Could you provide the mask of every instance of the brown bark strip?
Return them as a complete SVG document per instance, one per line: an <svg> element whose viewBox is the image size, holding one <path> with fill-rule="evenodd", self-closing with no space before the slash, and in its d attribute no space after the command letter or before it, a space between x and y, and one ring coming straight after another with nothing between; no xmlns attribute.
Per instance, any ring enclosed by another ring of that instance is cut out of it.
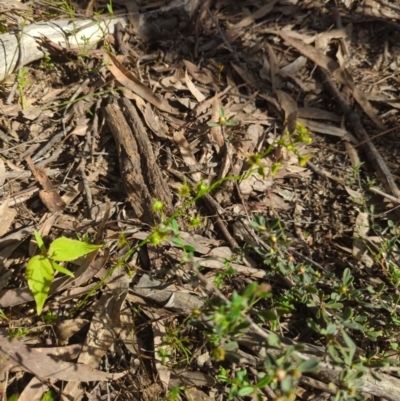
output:
<svg viewBox="0 0 400 401"><path fill-rule="evenodd" d="M163 177L160 169L157 163L156 158L153 152L153 147L151 143L147 132L138 113L137 109L127 98L122 98L119 102L129 126L131 127L138 146L141 159L141 165L143 176L152 197L162 201L165 204L164 211L167 215L172 213L173 209L172 207L171 196L168 186Z"/></svg>
<svg viewBox="0 0 400 401"><path fill-rule="evenodd" d="M165 203L165 213L170 213L172 208L169 194L158 167L145 129L143 126L134 106L126 99L122 99L119 106L115 101L107 105L104 109L104 113L109 127L117 145L117 150L119 158L120 172L122 177L124 188L135 215L139 219L148 224L157 224L160 220L160 216L154 212L152 206L155 198Z"/></svg>

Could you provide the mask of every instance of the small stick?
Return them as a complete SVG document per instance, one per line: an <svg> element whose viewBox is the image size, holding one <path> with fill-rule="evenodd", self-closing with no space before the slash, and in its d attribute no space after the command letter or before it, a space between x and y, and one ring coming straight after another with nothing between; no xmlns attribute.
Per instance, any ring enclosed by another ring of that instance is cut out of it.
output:
<svg viewBox="0 0 400 401"><path fill-rule="evenodd" d="M83 88L87 86L90 80L90 78L85 79L72 96L69 101L63 113L62 120L63 131L65 138L67 134L67 130L65 124L66 115L70 107L81 92L82 92Z"/></svg>
<svg viewBox="0 0 400 401"><path fill-rule="evenodd" d="M16 90L18 86L20 77L19 76L21 70L23 66L23 56L22 35L22 31L18 20L17 19L19 32L15 35L17 36L18 50L19 50L18 55L17 67L16 68L17 74L16 79L8 96L6 102L7 105L11 104L14 98ZM21 101L22 103L22 99L20 99Z"/></svg>
<svg viewBox="0 0 400 401"><path fill-rule="evenodd" d="M237 52L235 52L228 40L226 38L219 25L218 21L212 13L208 7L206 7L206 10L210 16L214 23L222 39L230 52L231 52L235 59L235 61L239 62L239 58L238 57Z"/></svg>
<svg viewBox="0 0 400 401"><path fill-rule="evenodd" d="M363 143L363 148L369 160L375 168L379 177L383 184L386 190L396 197L400 197L400 192L386 164L370 139L366 131L360 121L358 114L352 110L330 78L327 72L321 68L318 68L319 72L325 85L333 97L335 98L345 115L347 120L351 125L359 141Z"/></svg>
<svg viewBox="0 0 400 401"><path fill-rule="evenodd" d="M370 191L387 199L395 203L400 204L400 199L393 196L385 193L378 188L374 187L370 187L369 190Z"/></svg>

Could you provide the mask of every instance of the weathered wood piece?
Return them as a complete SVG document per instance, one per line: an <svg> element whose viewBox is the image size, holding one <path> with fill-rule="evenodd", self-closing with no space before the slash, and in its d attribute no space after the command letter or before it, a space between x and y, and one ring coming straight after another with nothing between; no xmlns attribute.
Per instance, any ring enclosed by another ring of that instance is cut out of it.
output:
<svg viewBox="0 0 400 401"><path fill-rule="evenodd" d="M148 224L154 224L160 222L160 215L154 212L152 206L155 199L163 201L165 205L165 213L168 214L172 211L171 201L168 189L164 182L158 166L146 131L142 123L134 106L126 99L120 99L118 103L115 101L107 105L104 109L105 118L116 142L119 159L120 171L127 198L130 203L137 218Z"/></svg>
<svg viewBox="0 0 400 401"><path fill-rule="evenodd" d="M121 98L118 102L130 127L131 127L139 150L140 156L142 173L152 198L156 198L164 202L165 206L164 211L168 214L172 214L172 207L170 191L163 177L155 156L153 151L153 147L150 141L147 131L144 126L136 108L130 100L126 98Z"/></svg>
<svg viewBox="0 0 400 401"><path fill-rule="evenodd" d="M39 43L43 36L52 42L67 49L80 49L85 53L92 49L109 34L113 34L117 23L121 24L125 28L129 19L125 16L115 16L104 15L99 19L64 19L40 22L22 27L22 32L17 32L0 35L0 82L15 70L19 57L23 57L19 65L23 66L42 58L49 53L47 49ZM200 0L175 0L168 6L161 7L160 9L140 14L138 20L138 26L135 33L143 39L156 39L165 35L172 35L174 31L183 29L189 25L192 16L200 3ZM18 54L21 48L21 55Z"/></svg>

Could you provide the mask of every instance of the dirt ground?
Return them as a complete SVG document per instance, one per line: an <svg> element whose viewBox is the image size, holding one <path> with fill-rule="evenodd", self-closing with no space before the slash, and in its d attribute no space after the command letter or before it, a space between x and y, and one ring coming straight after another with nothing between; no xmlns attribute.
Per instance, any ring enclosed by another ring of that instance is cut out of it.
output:
<svg viewBox="0 0 400 401"><path fill-rule="evenodd" d="M286 400L365 399L400 400L397 342L400 271L398 267L400 148L399 114L400 8L396 1L227 0L75 2L39 1L24 5L14 0L0 2L1 64L14 66L0 71L0 209L0 318L1 388L3 399L38 400ZM30 259L40 252L34 230L40 233L46 247L63 237L103 246L94 252L67 260L74 279L59 273L49 282L41 316L37 315L35 287L26 270ZM320 362L318 370L301 364L312 357ZM272 350L271 332L279 336L282 346ZM9 36L15 40L14 57L7 56L10 47ZM93 27L100 38L85 33ZM32 41L24 46L26 29ZM234 316L235 299L241 306ZM244 290L257 283L257 290Z"/></svg>

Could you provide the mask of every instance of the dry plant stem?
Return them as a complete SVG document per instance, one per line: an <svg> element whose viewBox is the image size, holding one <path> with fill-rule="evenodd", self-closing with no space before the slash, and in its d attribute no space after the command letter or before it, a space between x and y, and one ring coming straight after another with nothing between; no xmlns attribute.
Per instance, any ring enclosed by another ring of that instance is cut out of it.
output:
<svg viewBox="0 0 400 401"><path fill-rule="evenodd" d="M6 104L11 104L14 98L16 90L19 84L18 79L20 71L23 66L23 47L21 44L22 36L20 32L17 34L18 52L18 59L16 68L17 74L16 79L13 85L8 97L7 96ZM21 32L21 29L19 25L19 29Z"/></svg>
<svg viewBox="0 0 400 401"><path fill-rule="evenodd" d="M331 387L329 385L325 383L307 376L302 376L300 379L300 383L304 385L307 385L313 388L318 389L333 395L337 393L338 389L335 385Z"/></svg>
<svg viewBox="0 0 400 401"><path fill-rule="evenodd" d="M328 392L324 392L316 396L309 400L312 401L326 401L330 398L330 394Z"/></svg>
<svg viewBox="0 0 400 401"><path fill-rule="evenodd" d="M102 101L102 99L98 98L96 102L94 115L92 127L92 136L90 145L90 149L91 163L93 166L94 160L94 156L96 139L98 139L99 135L99 112Z"/></svg>
<svg viewBox="0 0 400 401"><path fill-rule="evenodd" d="M345 184L344 180L341 179L334 176L328 172L322 169L321 169L313 163L309 161L308 160L307 165L308 167L317 174L325 179L329 179L328 178L342 185L346 185Z"/></svg>
<svg viewBox="0 0 400 401"><path fill-rule="evenodd" d="M294 249L290 249L290 253L291 253L302 258L302 259L316 267L327 274L332 273L328 271L328 270L318 263L314 261L310 258L297 251ZM340 279L336 277L333 278L338 282L340 282Z"/></svg>
<svg viewBox="0 0 400 401"><path fill-rule="evenodd" d="M195 38L194 55L194 59L197 60L199 51L198 52L199 46L199 27L200 13L199 13L196 19L195 28Z"/></svg>
<svg viewBox="0 0 400 401"><path fill-rule="evenodd" d="M396 126L379 133L368 138L365 142L374 140L375 139L382 136L394 131L398 130L400 127L399 125L396 125ZM359 146L364 144L364 142L360 142L360 143L355 144L355 146Z"/></svg>
<svg viewBox="0 0 400 401"><path fill-rule="evenodd" d="M377 150L371 141L367 133L361 123L358 114L350 107L332 81L327 72L320 68L318 69L324 83L328 90L338 103L346 117L347 120L352 127L359 141L363 143L363 148L369 160L376 170L378 175L384 186L386 191L389 192L396 197L400 197L400 192L386 164Z"/></svg>
<svg viewBox="0 0 400 401"><path fill-rule="evenodd" d="M211 213L215 214L216 223L215 223L223 236L228 243L230 247L235 248L239 247L239 245L229 232L220 217L221 214L223 214L223 210L221 206L213 199L211 195L205 194L203 197L205 201L207 206ZM184 183L185 181L189 183L193 189L196 187L196 183L188 177L175 170L171 168L167 170L176 177L182 182Z"/></svg>
<svg viewBox="0 0 400 401"><path fill-rule="evenodd" d="M268 399L275 400L277 399L277 395L274 392L269 385L266 386L262 388L263 392L267 395ZM251 367L249 367L249 371L256 377L258 377L258 373L259 373L255 368Z"/></svg>
<svg viewBox="0 0 400 401"><path fill-rule="evenodd" d="M212 13L208 7L206 7L206 10L210 16L214 23L223 41L227 47L228 49L232 54L235 60L235 61L239 62L239 59L237 54L233 49L231 45L227 39L226 38L219 25L218 21Z"/></svg>
<svg viewBox="0 0 400 401"><path fill-rule="evenodd" d="M59 156L63 153L64 149L60 146L54 150L54 151L49 158L48 156L48 158L36 163L37 167L43 167L53 162L58 160Z"/></svg>
<svg viewBox="0 0 400 401"><path fill-rule="evenodd" d="M91 139L91 135L90 130L89 130L86 135L85 146L84 144L83 154L81 158L80 168L82 179L84 190L86 197L89 212L89 216L91 215L90 211L91 211L93 205L93 201L89 183L85 170L86 166L86 157L88 156L90 148Z"/></svg>
<svg viewBox="0 0 400 401"><path fill-rule="evenodd" d="M21 179L31 177L32 175L31 171L25 170L23 171L14 171L6 172L4 177L8 180L15 179ZM46 174L49 176L53 176L57 174L61 174L59 169L52 169L50 170L46 170ZM40 167L44 167L47 163L43 164L36 164ZM47 162L48 159L44 160Z"/></svg>
<svg viewBox="0 0 400 401"><path fill-rule="evenodd" d="M63 139L64 135L64 131L61 131L51 137L42 148L41 148L32 156L32 160L36 162L37 160L45 154L51 149L55 147L55 145L61 141ZM68 133L72 130L72 127L68 127L66 130L67 134Z"/></svg>
<svg viewBox="0 0 400 401"><path fill-rule="evenodd" d="M84 190L86 197L89 213L92 208L93 204L93 201L90 188L88 179L85 172L86 164L85 159L86 158L82 157L80 165L80 169L82 180Z"/></svg>
<svg viewBox="0 0 400 401"><path fill-rule="evenodd" d="M25 202L30 199L33 195L39 192L39 187L35 187L22 191L21 191L15 194L11 195L10 202L9 200L9 205L10 207L18 205Z"/></svg>
<svg viewBox="0 0 400 401"><path fill-rule="evenodd" d="M333 17L336 28L340 29L343 28L342 22L341 20L341 16L337 7L336 4L332 3L334 4L328 5L328 6ZM343 53L349 59L351 55L346 42L345 39L341 38L339 40Z"/></svg>
<svg viewBox="0 0 400 401"><path fill-rule="evenodd" d="M395 203L400 204L400 199L397 198L385 193L378 188L374 187L370 187L369 190L369 191L381 196Z"/></svg>
<svg viewBox="0 0 400 401"><path fill-rule="evenodd" d="M68 111L70 107L78 96L88 84L90 82L90 78L86 78L79 86L78 88L72 96L69 101L63 113L62 120L63 132L65 137L67 136L67 132L65 124L66 116Z"/></svg>
<svg viewBox="0 0 400 401"><path fill-rule="evenodd" d="M237 180L234 181L238 196L239 197L245 212L247 218L250 224L251 220L250 215L249 215L247 207L245 203L239 186ZM230 165L232 170L234 165L234 164L230 153L228 144L229 144L226 139L226 131L224 126L222 126L222 132L223 136L225 139L225 147L226 153L229 159Z"/></svg>

